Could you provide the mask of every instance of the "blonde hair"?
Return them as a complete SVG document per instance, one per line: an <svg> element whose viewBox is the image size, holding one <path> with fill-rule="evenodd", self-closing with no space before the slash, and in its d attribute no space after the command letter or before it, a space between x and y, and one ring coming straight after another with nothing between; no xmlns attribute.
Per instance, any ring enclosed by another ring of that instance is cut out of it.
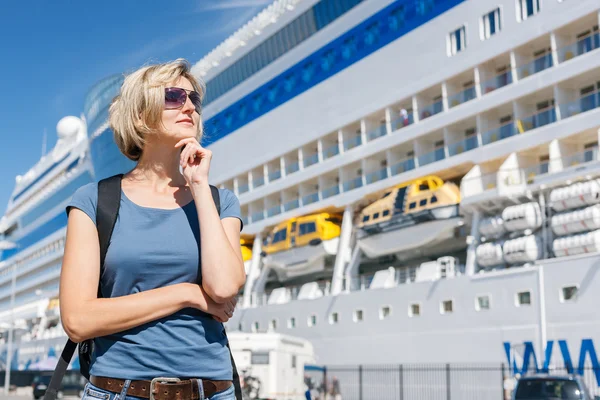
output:
<svg viewBox="0 0 600 400"><path fill-rule="evenodd" d="M195 78L190 71L190 63L184 59L177 59L175 61L143 67L130 74L125 78L118 95L114 98L109 110L109 124L114 133L115 142L122 153L130 159L136 161L141 157L147 136L153 134L162 128L162 112L164 108L165 94L165 87L181 77L187 78L202 99L205 92L203 83ZM198 127L197 140L201 140L203 132L203 126L201 118Z"/></svg>

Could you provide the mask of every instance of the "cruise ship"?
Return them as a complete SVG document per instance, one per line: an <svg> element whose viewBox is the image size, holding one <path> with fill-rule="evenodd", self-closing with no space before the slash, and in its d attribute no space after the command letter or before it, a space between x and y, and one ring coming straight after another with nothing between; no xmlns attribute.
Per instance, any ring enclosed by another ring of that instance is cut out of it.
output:
<svg viewBox="0 0 600 400"><path fill-rule="evenodd" d="M227 326L230 331L283 333L308 339L313 346L318 364L329 365L452 363L524 363L535 353L538 365L571 363L598 366L595 344L600 343L600 315L594 311L600 298L600 169L598 146L600 131L600 3L588 0L276 0L193 66L193 73L206 82L204 143L212 150L211 183L232 190L240 200L244 224L242 246L248 276L237 309ZM107 123L107 106L119 89L123 76L116 75L94 85L79 117L66 117L56 126L60 142L29 171L18 178L0 228L4 246L0 261L0 321L5 328L14 320L14 348L3 334L3 361L10 357L15 368L26 369L61 350L65 337L57 314L56 300L66 220L63 206L77 187L133 167L117 150Z"/></svg>

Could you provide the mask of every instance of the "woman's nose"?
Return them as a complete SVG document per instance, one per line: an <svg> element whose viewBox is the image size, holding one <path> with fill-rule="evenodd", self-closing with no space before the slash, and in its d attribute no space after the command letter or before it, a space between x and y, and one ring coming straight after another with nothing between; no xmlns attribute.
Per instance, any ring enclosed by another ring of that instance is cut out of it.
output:
<svg viewBox="0 0 600 400"><path fill-rule="evenodd" d="M182 108L182 112L185 113L190 113L190 114L195 111L195 107L191 100L189 96L186 97L186 101L184 104Z"/></svg>

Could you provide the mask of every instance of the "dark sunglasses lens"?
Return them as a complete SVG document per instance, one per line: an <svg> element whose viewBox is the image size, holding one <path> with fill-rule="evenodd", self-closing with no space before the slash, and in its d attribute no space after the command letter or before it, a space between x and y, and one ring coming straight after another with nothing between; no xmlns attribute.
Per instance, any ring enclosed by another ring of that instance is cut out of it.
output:
<svg viewBox="0 0 600 400"><path fill-rule="evenodd" d="M197 113L200 114L201 112L201 99L200 95L197 92L193 91L189 94L189 96L191 101L195 107Z"/></svg>
<svg viewBox="0 0 600 400"><path fill-rule="evenodd" d="M165 91L165 109L174 109L182 107L185 103L186 99L186 93L183 89L177 88L166 88Z"/></svg>

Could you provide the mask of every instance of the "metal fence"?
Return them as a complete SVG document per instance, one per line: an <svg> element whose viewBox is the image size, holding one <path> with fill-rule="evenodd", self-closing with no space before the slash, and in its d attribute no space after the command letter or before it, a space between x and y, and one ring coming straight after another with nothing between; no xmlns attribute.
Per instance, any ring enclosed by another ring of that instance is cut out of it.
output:
<svg viewBox="0 0 600 400"><path fill-rule="evenodd" d="M314 399L321 400L487 400L509 400L516 380L506 364L401 364L393 365L326 366L306 368L306 377ZM592 395L600 393L596 377L597 371L590 367L585 369L582 377ZM566 375L570 372L565 368L557 368L549 372L558 375Z"/></svg>

